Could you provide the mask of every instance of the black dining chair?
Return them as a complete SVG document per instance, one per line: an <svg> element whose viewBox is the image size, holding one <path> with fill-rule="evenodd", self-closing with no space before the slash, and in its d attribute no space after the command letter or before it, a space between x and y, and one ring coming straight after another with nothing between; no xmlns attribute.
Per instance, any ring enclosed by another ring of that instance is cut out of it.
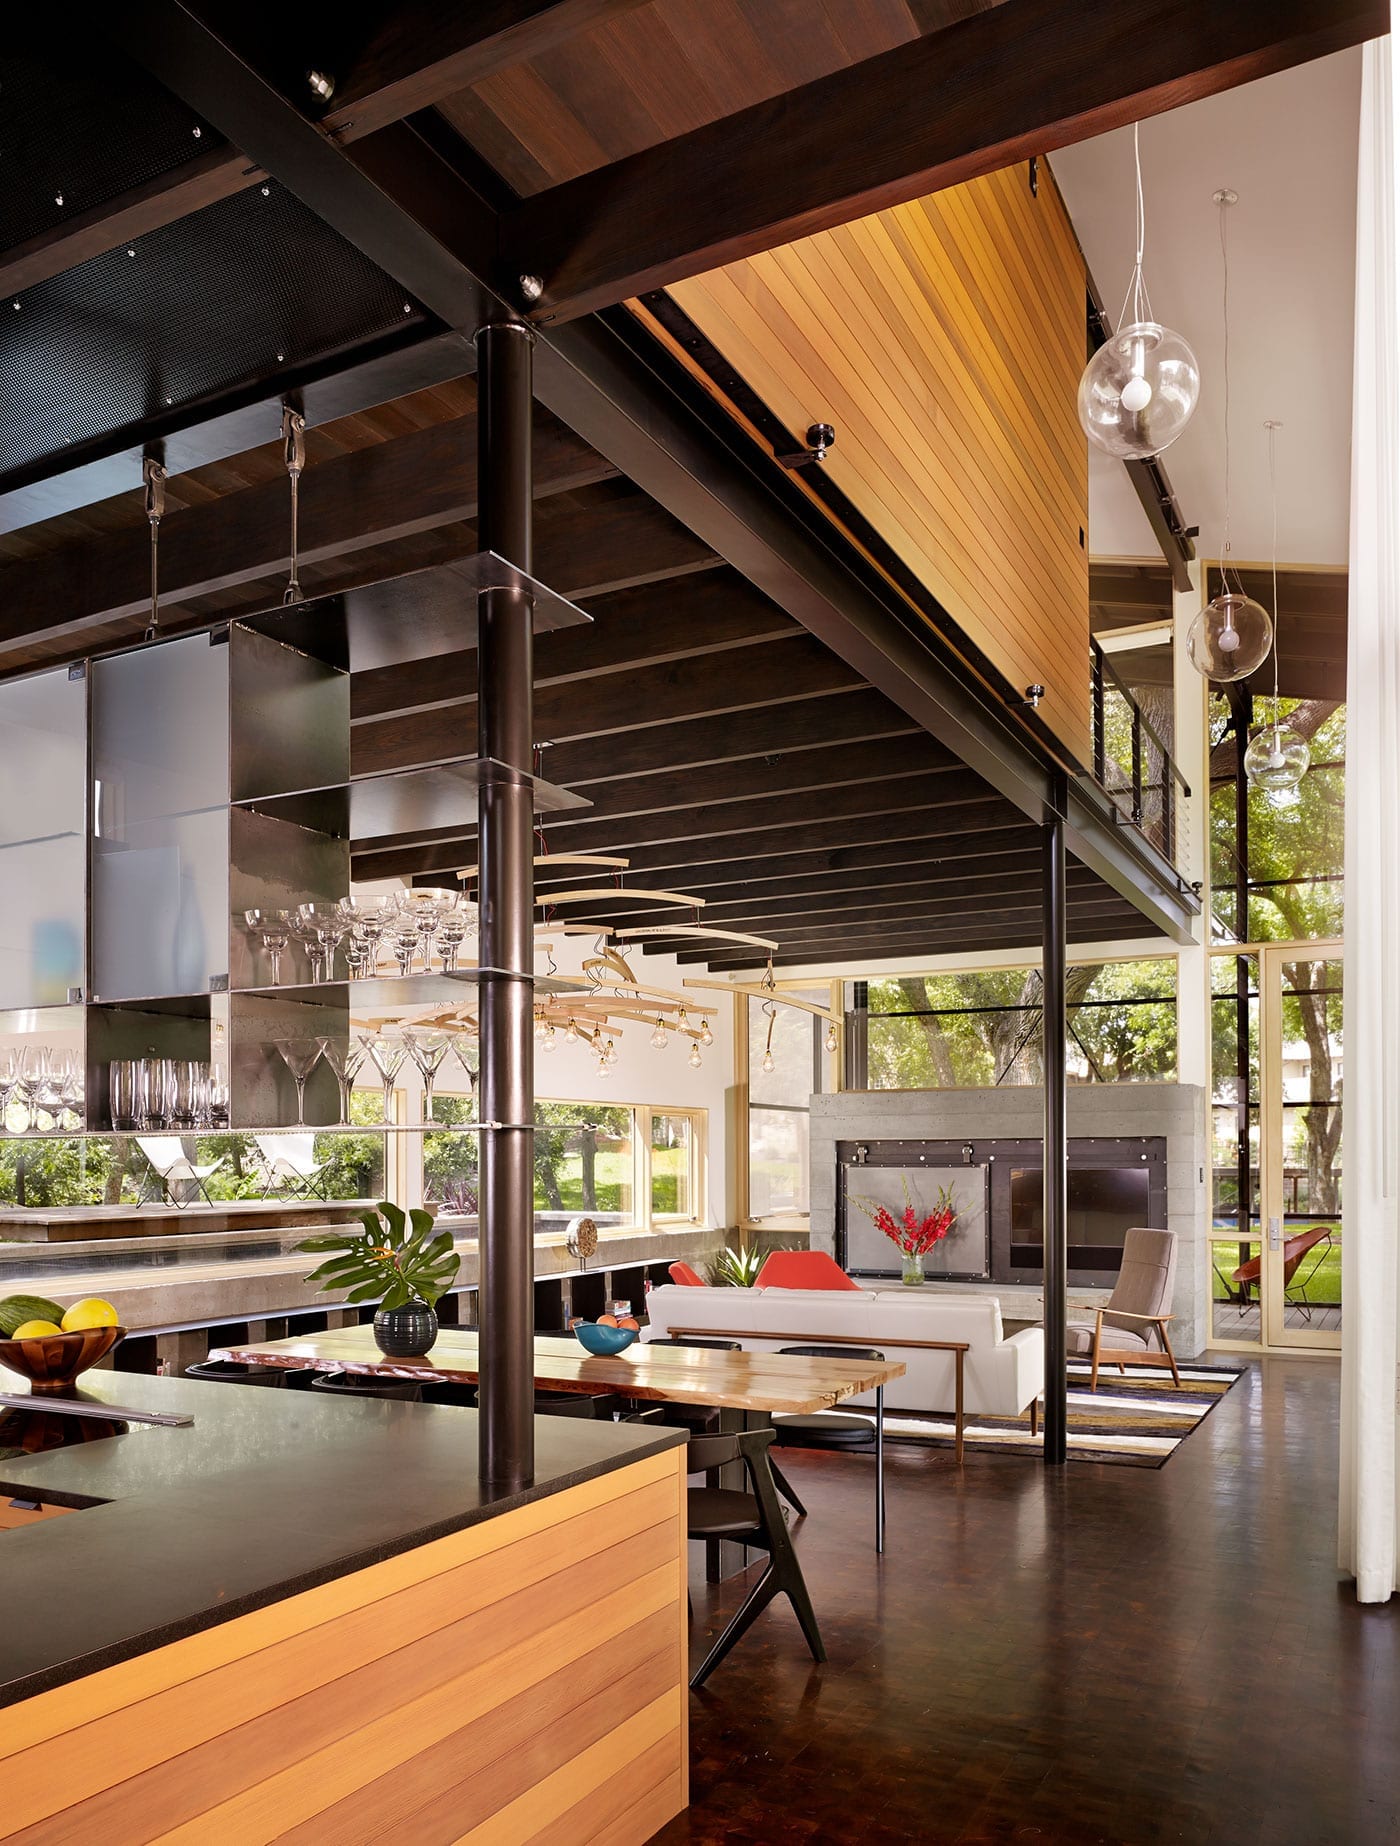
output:
<svg viewBox="0 0 1400 1846"><path fill-rule="evenodd" d="M877 1386L875 1416L834 1410L797 1415L779 1415L774 1418L775 1446L813 1450L874 1452L876 1460L876 1553L883 1553L885 1519L883 1386ZM878 1349L849 1346L802 1345L779 1349L790 1356L884 1362L885 1354Z"/></svg>
<svg viewBox="0 0 1400 1846"><path fill-rule="evenodd" d="M373 1398L383 1401L421 1401L422 1389L419 1383L413 1380L373 1374L317 1372L312 1379L311 1390L343 1397Z"/></svg>
<svg viewBox="0 0 1400 1846"><path fill-rule="evenodd" d="M698 1690L766 1607L779 1594L787 1594L815 1662L825 1662L826 1654L801 1568L778 1501L768 1451L774 1439L774 1431L766 1429L690 1438L686 1472L713 1477L716 1470L741 1460L751 1492L707 1485L687 1490L687 1535L692 1540L732 1542L766 1551L769 1561L762 1575L690 1679L691 1690Z"/></svg>
<svg viewBox="0 0 1400 1846"><path fill-rule="evenodd" d="M264 1387L282 1387L284 1379L284 1371L274 1367L252 1365L230 1361L217 1360L194 1363L185 1368L184 1376L198 1381L228 1383Z"/></svg>
<svg viewBox="0 0 1400 1846"><path fill-rule="evenodd" d="M538 1416L553 1416L597 1420L610 1420L621 1401L612 1393L546 1392L536 1392L534 1400L534 1414Z"/></svg>

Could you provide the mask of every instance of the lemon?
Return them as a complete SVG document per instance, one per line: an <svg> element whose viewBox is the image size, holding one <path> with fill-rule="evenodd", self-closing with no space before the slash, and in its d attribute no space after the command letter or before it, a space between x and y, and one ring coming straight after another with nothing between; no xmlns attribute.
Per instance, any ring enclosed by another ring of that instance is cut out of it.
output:
<svg viewBox="0 0 1400 1846"><path fill-rule="evenodd" d="M85 1298L75 1303L63 1313L61 1327L62 1331L75 1331L117 1325L119 1321L117 1310L108 1302L100 1298Z"/></svg>
<svg viewBox="0 0 1400 1846"><path fill-rule="evenodd" d="M12 1337L19 1340L57 1335L63 1330L53 1322L40 1320L32 1320L22 1324Z"/></svg>

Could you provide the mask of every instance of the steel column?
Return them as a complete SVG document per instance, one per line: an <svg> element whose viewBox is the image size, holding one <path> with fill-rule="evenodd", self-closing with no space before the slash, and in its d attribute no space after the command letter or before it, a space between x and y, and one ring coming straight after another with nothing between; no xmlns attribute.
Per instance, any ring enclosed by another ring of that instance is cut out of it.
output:
<svg viewBox="0 0 1400 1846"><path fill-rule="evenodd" d="M525 1126L484 1131L480 1163L480 1477L484 1489L515 1492L533 1481L533 1133ZM479 801L479 926L480 980L480 1118L510 1125L533 1121L533 797L528 785L485 783ZM491 321L477 331L478 377L479 543L527 571L531 568L532 506L531 424L533 335L521 321ZM532 767L532 603L527 591L496 588L481 594L478 676L479 753L527 773Z"/></svg>
<svg viewBox="0 0 1400 1846"><path fill-rule="evenodd" d="M1066 1063L1066 908L1064 790L1062 782L1055 794L1061 799L1047 806L1043 826L1043 998L1042 1017L1044 1098L1043 1211L1045 1372L1044 1462L1048 1467L1064 1464L1067 1453L1067 1086Z"/></svg>

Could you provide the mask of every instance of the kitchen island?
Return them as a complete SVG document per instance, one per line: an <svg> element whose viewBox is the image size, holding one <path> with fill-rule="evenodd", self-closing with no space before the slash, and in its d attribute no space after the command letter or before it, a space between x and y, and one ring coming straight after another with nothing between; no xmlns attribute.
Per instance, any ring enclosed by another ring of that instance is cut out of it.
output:
<svg viewBox="0 0 1400 1846"><path fill-rule="evenodd" d="M686 1602L682 1432L661 1427L539 1418L535 1486L507 1498L484 1500L477 1486L476 1412L457 1407L325 1398L319 1393L90 1372L80 1394L114 1413L96 1431L43 1405L0 1416L0 1684L1 1838L59 1839L99 1830L110 1839L348 1840L644 1841L686 1802ZM120 1419L120 1408L193 1416L190 1428Z"/></svg>

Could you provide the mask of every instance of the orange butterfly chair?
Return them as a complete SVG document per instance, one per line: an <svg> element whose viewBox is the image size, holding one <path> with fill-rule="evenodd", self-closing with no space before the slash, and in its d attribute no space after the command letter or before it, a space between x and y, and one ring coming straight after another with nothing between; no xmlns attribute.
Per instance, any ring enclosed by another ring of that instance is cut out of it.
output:
<svg viewBox="0 0 1400 1846"><path fill-rule="evenodd" d="M680 1286L699 1287L708 1287L707 1281L690 1265L682 1260L670 1264L668 1272L673 1283Z"/></svg>
<svg viewBox="0 0 1400 1846"><path fill-rule="evenodd" d="M755 1280L755 1287L809 1290L860 1290L860 1284L852 1280L826 1251L773 1251L765 1260Z"/></svg>

